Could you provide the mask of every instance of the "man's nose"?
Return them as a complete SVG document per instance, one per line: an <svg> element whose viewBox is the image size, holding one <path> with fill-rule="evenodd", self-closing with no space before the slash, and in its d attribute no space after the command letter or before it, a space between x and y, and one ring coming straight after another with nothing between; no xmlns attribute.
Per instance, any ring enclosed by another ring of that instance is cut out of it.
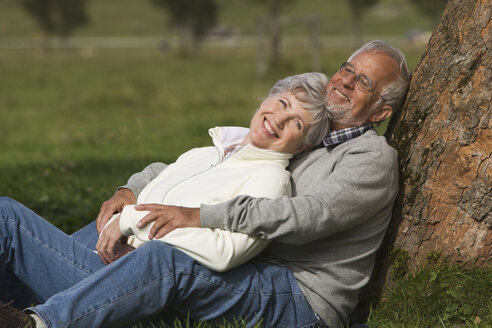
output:
<svg viewBox="0 0 492 328"><path fill-rule="evenodd" d="M357 76L356 74L351 74L348 76L342 76L342 85L346 88L352 90L355 88L355 87Z"/></svg>

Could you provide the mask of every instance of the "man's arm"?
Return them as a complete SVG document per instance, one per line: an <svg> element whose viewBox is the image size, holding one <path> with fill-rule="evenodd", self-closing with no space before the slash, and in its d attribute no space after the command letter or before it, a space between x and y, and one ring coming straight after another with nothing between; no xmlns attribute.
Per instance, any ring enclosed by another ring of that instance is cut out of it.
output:
<svg viewBox="0 0 492 328"><path fill-rule="evenodd" d="M275 199L256 198L241 196L229 201L215 205L202 205L200 209L200 218L201 226L245 233L265 239L274 239L281 242L301 244L327 236L357 225L381 210L392 205L398 189L398 174L396 152L387 152L383 154L379 151L369 151L362 155L356 152L346 154L333 171L324 176L312 177L310 183L293 198L283 197Z"/></svg>
<svg viewBox="0 0 492 328"><path fill-rule="evenodd" d="M168 165L160 162L156 162L150 164L141 171L134 174L128 179L127 184L122 186L118 187L119 190L123 188L131 190L134 194L137 199L140 193L148 183L160 174Z"/></svg>
<svg viewBox="0 0 492 328"><path fill-rule="evenodd" d="M307 176L305 174L298 179L306 180L302 190L297 189L297 196L292 198L284 197L273 199L239 196L229 201L213 205L201 205L201 209L160 205L154 205L160 208L151 208L152 205L137 205L136 209L153 211L136 226L140 228L145 224L155 221L148 238L160 238L176 228L197 227L217 228L234 232L239 232L265 239L273 239L286 243L303 244L360 224L378 212L392 205L398 189L398 172L396 151L382 151L357 151L344 155L342 160L336 163L336 168L331 172L316 172Z"/></svg>
<svg viewBox="0 0 492 328"><path fill-rule="evenodd" d="M176 229L158 239L182 250L206 267L216 271L225 271L245 262L260 253L270 242L241 233L227 231L220 229L208 229L198 228L196 229ZM260 167L252 174L248 175L246 181L240 180L240 183L230 185L229 191L215 194L216 199L227 199L239 194L245 194L257 197L275 198L284 195L290 195L291 188L289 182L290 174L286 171L275 166L267 167ZM137 223L145 216L160 213L166 213L167 206L156 204L145 204L137 206L146 210L136 210L134 206L126 206L120 217L120 229L123 234L129 236L134 234L139 240L148 241L149 232L153 226L152 222L142 228L137 227Z"/></svg>

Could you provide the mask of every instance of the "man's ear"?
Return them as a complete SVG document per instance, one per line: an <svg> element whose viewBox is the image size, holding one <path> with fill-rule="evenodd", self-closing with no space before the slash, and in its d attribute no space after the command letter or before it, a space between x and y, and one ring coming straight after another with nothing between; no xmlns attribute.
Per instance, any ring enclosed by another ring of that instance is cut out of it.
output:
<svg viewBox="0 0 492 328"><path fill-rule="evenodd" d="M385 105L379 108L373 113L371 115L369 118L369 120L371 123L375 123L383 121L391 115L393 111L392 107L388 105Z"/></svg>

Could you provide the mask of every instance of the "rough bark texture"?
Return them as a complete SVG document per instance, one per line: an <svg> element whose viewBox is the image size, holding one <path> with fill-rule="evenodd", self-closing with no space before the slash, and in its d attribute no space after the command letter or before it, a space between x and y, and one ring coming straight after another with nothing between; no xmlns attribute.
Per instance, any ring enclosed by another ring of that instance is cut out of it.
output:
<svg viewBox="0 0 492 328"><path fill-rule="evenodd" d="M399 200L395 207L395 216L401 216L397 228L389 232L396 232L395 246L408 251L411 263L420 264L431 251L438 252L452 261L465 265L476 265L483 266L490 262L492 254L492 112L491 104L492 96L492 34L492 2L488 0L450 0L446 9L421 61L414 71L409 92L400 116L392 121L388 133L390 142L398 151L400 159L401 181Z"/></svg>
<svg viewBox="0 0 492 328"><path fill-rule="evenodd" d="M392 276L422 264L429 255L440 254L440 257L463 266L490 266L492 257L492 110L491 106L492 94L492 17L492 2L488 0L450 0L419 64L413 71L410 88L402 110L391 119L386 135L391 145L398 150L400 165L400 192L394 207L393 217L386 238L380 251L373 278L361 294L361 302L354 316L357 321L366 315L371 302L377 302L385 285L391 284ZM396 253L397 261L391 261L392 250L403 250Z"/></svg>

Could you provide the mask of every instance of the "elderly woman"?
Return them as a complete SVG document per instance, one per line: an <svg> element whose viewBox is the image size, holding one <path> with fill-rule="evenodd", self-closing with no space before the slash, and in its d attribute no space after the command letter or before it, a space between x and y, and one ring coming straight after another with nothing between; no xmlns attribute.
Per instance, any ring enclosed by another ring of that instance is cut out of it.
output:
<svg viewBox="0 0 492 328"><path fill-rule="evenodd" d="M299 75L291 76L277 82L270 91L267 98L253 116L249 129L234 127L210 128L209 133L215 146L193 149L180 156L176 162L170 165L156 178L150 182L138 196L137 204L146 204L153 203L191 207L197 207L201 204L215 204L232 198L239 195L273 198L285 195L291 196L290 173L285 169L292 156L320 143L323 137L327 134L329 126L325 94L327 79L322 73L307 73ZM254 257L267 245L268 241L243 234L216 229L200 228L184 228L175 230L159 239L180 249L204 266L215 271L225 271ZM125 245L129 235L128 245L138 247L148 240L151 223L141 229L137 226L140 220L150 212L136 210L134 205L127 205L121 213L115 214L105 227L109 227L109 232L103 233L98 243L98 250L111 247L109 240L120 240L118 257L133 249ZM107 264L116 259L108 254L113 252L101 252L101 257Z"/></svg>
<svg viewBox="0 0 492 328"><path fill-rule="evenodd" d="M137 204L155 203L188 206L197 206L202 203L213 204L240 195L272 198L290 194L290 175L285 169L291 156L319 144L329 129L329 120L326 108L326 92L327 78L322 73L307 73L286 78L276 83L251 120L250 129L231 127L214 128L209 131L215 146L193 149L185 153L146 186L138 196ZM28 309L30 316L21 313L22 320L36 320L29 323L33 326L58 325L48 320L44 306L58 298L63 299L93 292L92 282L104 280L125 284L125 279L139 279L138 272L154 269L149 263L130 268L134 276L111 276L108 264L116 260L103 251L107 248L119 248L119 257L148 241L149 226L139 228L139 222L148 212L135 210L135 206L127 206L108 221L100 223L104 226L98 242L99 256L90 248L64 233L21 205L3 197L0 201L0 249L1 259L0 280L26 285L34 294L36 299L19 300L21 305L26 302L45 303ZM209 269L225 271L244 262L258 254L266 245L266 241L243 234L202 228L185 228L169 234L161 240L178 248ZM125 263L124 257L114 263L119 267ZM70 323L74 326L84 326L83 321ZM101 317L101 323L91 321L94 326L101 324L107 319ZM2 290L4 301L8 296L8 290ZM9 284L10 289L17 290L19 286ZM73 313L74 309L67 309L67 313Z"/></svg>

